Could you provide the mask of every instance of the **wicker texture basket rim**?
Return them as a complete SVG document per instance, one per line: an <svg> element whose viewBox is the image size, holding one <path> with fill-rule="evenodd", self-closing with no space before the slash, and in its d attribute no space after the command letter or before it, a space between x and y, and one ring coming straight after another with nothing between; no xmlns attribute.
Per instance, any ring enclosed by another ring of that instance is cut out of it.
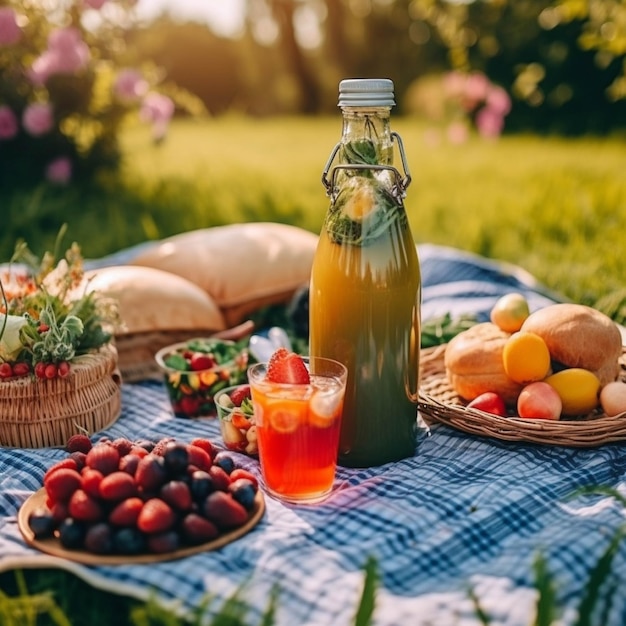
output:
<svg viewBox="0 0 626 626"><path fill-rule="evenodd" d="M451 386L447 378L444 363L444 356L447 344L421 350L420 368L421 374L418 409L427 423L442 423L468 433L503 440L575 447L596 447L608 443L626 441L626 412L616 416L610 417L598 411L580 418L556 420L530 419L515 417L502 417L472 408L467 408ZM626 348L624 348L620 361L621 370L620 379L626 381Z"/></svg>
<svg viewBox="0 0 626 626"><path fill-rule="evenodd" d="M75 358L68 377L45 380L28 377L3 382L0 388L0 446L24 448L37 448L64 445L71 435L83 430L91 434L106 428L116 421L121 412L121 377L117 367L117 352L114 346L108 344L96 352Z"/></svg>

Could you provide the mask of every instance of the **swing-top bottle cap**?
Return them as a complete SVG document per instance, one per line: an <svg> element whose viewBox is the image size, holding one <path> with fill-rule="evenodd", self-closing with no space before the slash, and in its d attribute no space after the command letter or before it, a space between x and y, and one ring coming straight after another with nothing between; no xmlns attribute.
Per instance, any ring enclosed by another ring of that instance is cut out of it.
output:
<svg viewBox="0 0 626 626"><path fill-rule="evenodd" d="M394 96L394 85L392 80L388 79L343 79L339 85L339 96L338 107L391 107L395 105Z"/></svg>

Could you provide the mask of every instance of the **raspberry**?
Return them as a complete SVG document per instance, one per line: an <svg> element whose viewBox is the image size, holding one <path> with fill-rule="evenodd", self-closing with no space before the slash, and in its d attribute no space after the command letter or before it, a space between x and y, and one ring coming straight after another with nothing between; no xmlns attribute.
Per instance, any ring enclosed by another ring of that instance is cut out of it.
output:
<svg viewBox="0 0 626 626"><path fill-rule="evenodd" d="M122 471L115 471L103 478L100 484L99 493L101 498L108 501L120 501L136 495L137 491L137 487L133 478L130 474Z"/></svg>
<svg viewBox="0 0 626 626"><path fill-rule="evenodd" d="M123 457L130 453L133 447L133 442L125 438L116 438L111 444L119 453L120 457Z"/></svg>
<svg viewBox="0 0 626 626"><path fill-rule="evenodd" d="M76 434L71 436L68 440L66 444L66 450L69 454L77 451L82 452L86 454L90 451L92 447L92 443L89 437L85 434Z"/></svg>
<svg viewBox="0 0 626 626"><path fill-rule="evenodd" d="M88 453L86 460L86 465L101 472L103 475L107 475L116 470L117 470L120 458L119 452L111 445L105 442L96 444Z"/></svg>
<svg viewBox="0 0 626 626"><path fill-rule="evenodd" d="M159 498L151 498L145 503L140 512L137 521L137 526L141 531L149 534L164 532L172 528L176 520L176 515L169 505Z"/></svg>

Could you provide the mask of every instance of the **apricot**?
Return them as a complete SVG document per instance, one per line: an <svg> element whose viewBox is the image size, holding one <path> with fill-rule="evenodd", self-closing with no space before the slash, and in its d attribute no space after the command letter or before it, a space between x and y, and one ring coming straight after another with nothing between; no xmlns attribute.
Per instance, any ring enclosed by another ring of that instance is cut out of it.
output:
<svg viewBox="0 0 626 626"><path fill-rule="evenodd" d="M490 320L502 330L506 332L513 333L519 331L523 323L530 315L529 305L525 297L519 293L509 293L499 298L490 313Z"/></svg>
<svg viewBox="0 0 626 626"><path fill-rule="evenodd" d="M610 417L616 416L626 412L626 383L619 381L614 381L606 384L602 389L600 393L600 402L605 414Z"/></svg>
<svg viewBox="0 0 626 626"><path fill-rule="evenodd" d="M570 416L585 415L594 410L599 405L599 396L601 385L599 378L593 372L580 368L569 368L551 375L544 380L559 393L563 405L562 414Z"/></svg>
<svg viewBox="0 0 626 626"><path fill-rule="evenodd" d="M530 332L518 331L510 336L504 346L502 355L504 370L510 379L520 384L526 384L542 380L549 374L551 366L550 354L546 343L540 336Z"/></svg>
<svg viewBox="0 0 626 626"><path fill-rule="evenodd" d="M530 418L556 420L560 418L562 407L562 402L559 395L555 389L548 383L541 381L531 383L523 388L518 398L517 407L518 415L523 418Z"/></svg>

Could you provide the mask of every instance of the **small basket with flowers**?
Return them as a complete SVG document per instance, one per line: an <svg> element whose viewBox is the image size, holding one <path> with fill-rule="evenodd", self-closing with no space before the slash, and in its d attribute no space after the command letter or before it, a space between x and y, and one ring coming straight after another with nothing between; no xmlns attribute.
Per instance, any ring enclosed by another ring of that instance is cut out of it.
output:
<svg viewBox="0 0 626 626"><path fill-rule="evenodd" d="M83 260L79 246L74 243L57 263L55 254L47 253L39 260L24 243L19 243L9 264L0 267L0 446L33 447L63 446L72 434L80 432L92 433L105 428L117 419L121 411L121 379L117 366L117 352L112 342L112 332L117 320L116 304L85 288Z"/></svg>

